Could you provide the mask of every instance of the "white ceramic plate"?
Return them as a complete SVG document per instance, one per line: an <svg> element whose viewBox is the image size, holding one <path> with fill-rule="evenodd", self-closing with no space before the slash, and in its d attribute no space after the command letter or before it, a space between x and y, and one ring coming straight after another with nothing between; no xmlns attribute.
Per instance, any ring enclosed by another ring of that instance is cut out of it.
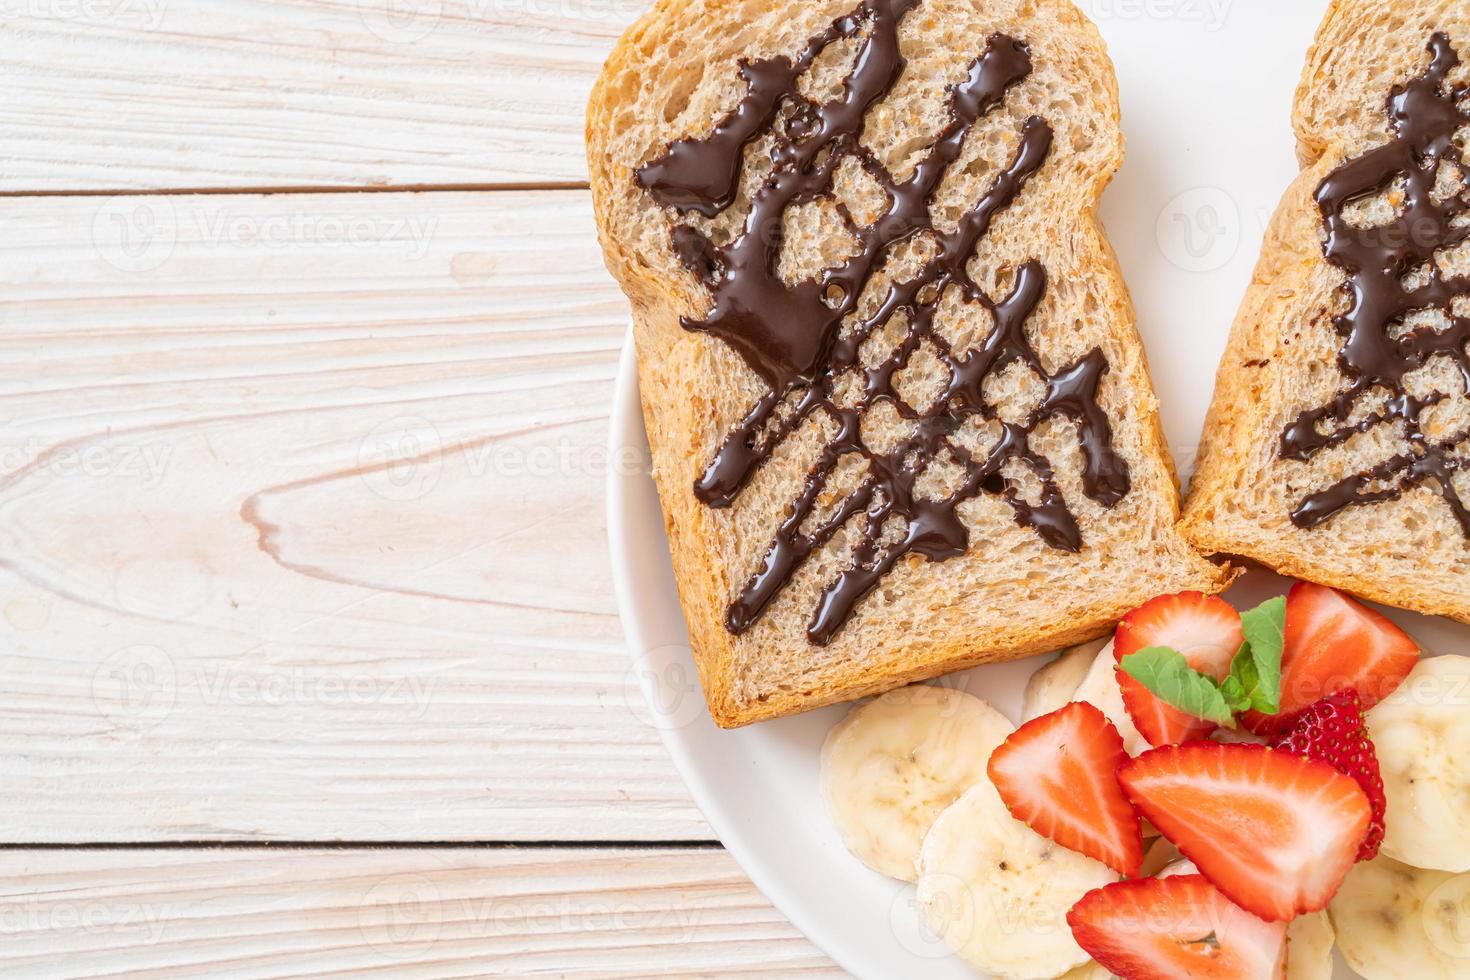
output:
<svg viewBox="0 0 1470 980"><path fill-rule="evenodd" d="M1289 114L1298 74L1327 0L1079 0L1106 35L1119 77L1130 158L1104 200L1103 215L1134 294L1170 441L1186 473L1204 419L1215 369L1272 209L1296 170ZM861 978L968 978L974 976L919 924L911 888L870 873L846 853L825 816L818 792L818 753L826 731L846 713L841 706L733 732L721 732L710 722L697 684L676 594L656 490L642 466L615 466L608 493L609 530L620 611L651 724L656 724L701 809L730 852L777 907L843 967ZM613 460L647 458L631 343L621 359L611 430ZM986 699L1015 718L1026 679L1042 660L980 668L940 680ZM1470 629L1447 622L1392 612L1430 651L1444 653L1470 650ZM1242 607L1283 591L1286 583L1262 572L1249 576L1229 597ZM1339 964L1338 978L1354 976Z"/></svg>

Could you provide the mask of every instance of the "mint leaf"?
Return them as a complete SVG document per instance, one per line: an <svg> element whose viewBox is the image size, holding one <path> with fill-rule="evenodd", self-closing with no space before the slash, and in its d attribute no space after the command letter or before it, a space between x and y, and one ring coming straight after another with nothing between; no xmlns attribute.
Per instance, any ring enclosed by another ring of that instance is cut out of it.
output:
<svg viewBox="0 0 1470 980"><path fill-rule="evenodd" d="M1221 690L1211 678L1193 669L1181 653L1168 647L1149 647L1122 658L1120 668L1159 699L1185 713L1220 725L1233 725L1233 712Z"/></svg>
<svg viewBox="0 0 1470 980"><path fill-rule="evenodd" d="M1234 712L1239 713L1251 710L1265 710L1266 703L1261 690L1260 672L1249 642L1245 642L1241 647L1232 661L1230 674L1221 685L1221 689Z"/></svg>
<svg viewBox="0 0 1470 980"><path fill-rule="evenodd" d="M1241 705L1248 705L1250 700L1248 682L1244 676L1237 675L1235 670L1243 654L1247 647L1243 644L1241 650L1237 652L1236 659L1232 661L1232 672L1220 685L1221 692L1233 711L1240 711L1245 709Z"/></svg>
<svg viewBox="0 0 1470 980"><path fill-rule="evenodd" d="M1232 659L1230 673L1221 685L1222 692L1235 713L1243 712L1252 709L1254 695L1259 687L1259 672L1252 654L1249 642L1244 642Z"/></svg>
<svg viewBox="0 0 1470 980"><path fill-rule="evenodd" d="M1241 614L1242 629L1247 642L1232 665L1231 678L1238 678L1249 700L1249 707L1266 714L1277 714L1280 709L1281 683L1281 664L1284 645L1286 602L1285 597L1277 597Z"/></svg>

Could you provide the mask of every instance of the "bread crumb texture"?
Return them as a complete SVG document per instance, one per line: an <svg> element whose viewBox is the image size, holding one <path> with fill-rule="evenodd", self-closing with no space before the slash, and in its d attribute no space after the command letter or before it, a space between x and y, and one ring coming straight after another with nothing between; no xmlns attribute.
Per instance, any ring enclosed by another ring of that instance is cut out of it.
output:
<svg viewBox="0 0 1470 980"><path fill-rule="evenodd" d="M1012 160L1026 119L1041 115L1056 133L1050 155L1016 200L997 217L966 268L973 281L991 297L1008 296L1024 263L1038 260L1047 270L1046 292L1024 327L1048 374L1099 348L1109 363L1097 396L1112 428L1113 448L1128 466L1132 490L1110 510L1086 496L1077 423L1062 417L1043 422L1032 435L1081 530L1084 546L1076 555L1057 550L1018 522L1013 505L988 492L960 506L971 544L964 556L937 563L910 554L866 597L828 646L810 644L805 630L824 589L849 566L860 529L853 521L810 558L752 627L737 637L723 627L726 609L761 563L835 423L830 413L814 412L784 441L729 507L713 509L697 501L692 485L767 385L728 345L679 323L708 313L711 293L679 260L670 244L673 226L687 221L722 246L739 234L755 193L773 166L770 135L747 145L736 201L712 219L661 208L635 181L634 172L679 139L706 137L746 93L739 62L795 53L857 0L663 0L625 35L611 57L589 103L588 149L595 206L607 264L631 300L644 412L690 640L713 718L727 728L880 692L955 670L1058 648L1103 634L1123 614L1155 595L1186 589L1219 591L1232 573L1201 558L1178 533L1179 501L1128 293L1095 214L1098 198L1123 159L1114 73L1097 29L1067 0L921 0L899 25L904 74L866 116L861 142L900 180L910 175L948 122L949 88L963 81L991 35L1004 33L1029 44L1034 71L973 128L929 205L935 231L950 232ZM834 202L819 199L787 210L778 271L788 284L812 279L850 257L858 245ZM958 352L980 347L996 325L989 311L953 287L938 297L937 332ZM927 231L896 245L872 278L853 315L871 315L887 290L932 257L936 237ZM983 393L1000 421L1024 417L1042 398L1043 381L1019 362L989 378ZM887 205L884 190L860 167L846 162L836 171L834 197L860 228L876 220ZM949 370L932 349L919 349L893 383L906 403L922 410L944 389ZM804 96L837 97L863 38L830 44L801 81ZM864 458L842 459L806 525L828 518L863 478ZM865 445L899 445L910 422L881 401L861 421ZM951 494L963 472L961 459L932 459L914 490L932 500ZM966 453L985 453L999 436L999 421L973 418L952 438ZM866 340L860 358L869 366L887 357L907 329L901 316ZM1023 497L1040 492L1035 474L1022 465L1006 472ZM860 380L836 379L833 402L861 396Z"/></svg>
<svg viewBox="0 0 1470 980"><path fill-rule="evenodd" d="M1395 89L1424 74L1432 64L1428 46L1435 33L1446 33L1463 60L1470 57L1470 7L1461 0L1338 0L1327 14L1308 58L1295 104L1295 125L1303 171L1287 191L1273 219L1251 286L1239 312L1222 365L1185 517L1185 534L1205 552L1250 557L1282 572L1353 591L1375 601L1470 622L1470 544L1438 481L1429 480L1388 501L1348 506L1309 530L1293 524L1289 515L1309 496L1415 449L1401 419L1374 425L1305 458L1282 458L1282 432L1303 413L1332 402L1350 383L1338 362L1343 340L1334 320L1349 310L1348 276L1326 260L1323 215L1313 196L1333 171L1394 139L1387 102ZM1436 355L1402 379L1406 393L1437 402L1420 415L1420 428L1429 439L1459 444L1455 454L1470 461L1470 383L1452 355ZM1341 213L1355 229L1380 229L1404 213L1406 182L1401 179L1348 205ZM1420 309L1388 325L1395 341L1413 331L1439 332L1470 312L1470 297L1460 296L1445 309ZM1390 391L1372 386L1354 398L1344 423L1323 419L1322 436L1384 414ZM1436 203L1470 193L1462 167L1443 161L1434 176ZM1453 279L1470 273L1470 245L1441 250L1433 257L1443 278ZM1411 290L1428 283L1428 267L1405 269L1402 283ZM1448 91L1470 84L1470 68L1463 62L1449 74ZM1451 477L1452 488L1470 501L1470 473L1462 470ZM1395 480L1365 483L1363 493L1391 489ZM1453 143L1463 151L1470 132L1460 129Z"/></svg>

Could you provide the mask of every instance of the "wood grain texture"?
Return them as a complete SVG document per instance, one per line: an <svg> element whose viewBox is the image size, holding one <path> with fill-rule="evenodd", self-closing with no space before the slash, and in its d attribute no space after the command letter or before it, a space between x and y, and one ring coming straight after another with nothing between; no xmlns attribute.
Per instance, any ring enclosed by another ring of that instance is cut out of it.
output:
<svg viewBox="0 0 1470 980"><path fill-rule="evenodd" d="M435 978L478 976L666 977L703 975L842 976L835 966L792 928L746 880L723 850L508 849L288 850L22 851L0 854L0 973L35 978L117 976L254 978L352 976Z"/></svg>
<svg viewBox="0 0 1470 980"><path fill-rule="evenodd" d="M0 738L0 842L102 842L237 839L411 841L707 839L712 836L674 771L637 695L611 596L603 511L606 421L626 305L601 268L584 192L9 199L0 222Z"/></svg>
<svg viewBox="0 0 1470 980"><path fill-rule="evenodd" d="M0 191L19 192L117 189L379 187L583 182L582 106L612 42L647 5L646 0L209 0L19 0L0 11L0 41L6 53L0 73L7 94L0 112Z"/></svg>

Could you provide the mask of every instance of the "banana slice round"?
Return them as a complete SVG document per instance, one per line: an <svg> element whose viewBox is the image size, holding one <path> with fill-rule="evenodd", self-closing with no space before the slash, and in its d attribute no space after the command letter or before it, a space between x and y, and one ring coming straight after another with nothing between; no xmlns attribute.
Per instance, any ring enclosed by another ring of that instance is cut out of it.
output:
<svg viewBox="0 0 1470 980"><path fill-rule="evenodd" d="M1118 876L1103 864L1048 841L1011 816L993 785L987 780L969 790L938 818L925 840L919 859L918 901L926 925L965 962L979 971L1014 980L1049 980L1090 962L1090 956L1076 944L1066 920L1067 911L1088 892L1118 880Z"/></svg>
<svg viewBox="0 0 1470 980"><path fill-rule="evenodd" d="M1333 954L1335 934L1327 912L1318 912L1313 914L1302 916L1292 921L1287 931L1287 980L1332 980L1335 967Z"/></svg>
<svg viewBox="0 0 1470 980"><path fill-rule="evenodd" d="M1367 713L1366 720L1380 762L1387 800L1386 833L1382 853L1417 868L1456 872L1470 871L1470 833L1466 830L1470 815L1470 656L1443 656L1422 660L1394 694ZM1463 975L1470 976L1470 962L1465 963Z"/></svg>
<svg viewBox="0 0 1470 980"><path fill-rule="evenodd" d="M1111 640L1099 650L1083 680L1072 696L1072 700L1090 703L1103 712L1118 730L1123 739L1126 751L1135 757L1153 748L1138 731L1125 707L1116 674L1117 665Z"/></svg>
<svg viewBox="0 0 1470 980"><path fill-rule="evenodd" d="M1009 720L984 701L955 690L918 684L895 691L853 709L828 735L821 753L821 788L828 812L847 848L869 868L894 878L912 882L917 876L915 862L925 836L940 813L976 783L987 782L988 756L1015 730Z"/></svg>
<svg viewBox="0 0 1470 980"><path fill-rule="evenodd" d="M1084 965L1077 967L1056 979L1058 980L1112 980L1113 974L1107 969L1094 961L1090 961Z"/></svg>
<svg viewBox="0 0 1470 980"><path fill-rule="evenodd" d="M1354 970L1368 980L1462 980L1470 975L1470 875L1414 868L1382 855L1372 862L1355 866L1328 909L1343 956Z"/></svg>
<svg viewBox="0 0 1470 980"><path fill-rule="evenodd" d="M1064 650L1059 657L1036 671L1029 680L1024 695L1022 715L1023 723L1053 712L1070 703L1099 653L1111 641L1108 636Z"/></svg>

